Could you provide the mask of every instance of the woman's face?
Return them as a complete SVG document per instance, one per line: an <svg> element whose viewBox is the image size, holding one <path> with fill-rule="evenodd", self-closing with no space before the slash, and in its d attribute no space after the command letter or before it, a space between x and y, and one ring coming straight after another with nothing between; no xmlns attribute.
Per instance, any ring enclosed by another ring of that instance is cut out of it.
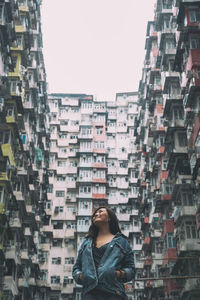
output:
<svg viewBox="0 0 200 300"><path fill-rule="evenodd" d="M108 213L106 208L101 208L99 209L98 209L93 217L93 222L96 226L97 225L100 223L108 223L109 219Z"/></svg>

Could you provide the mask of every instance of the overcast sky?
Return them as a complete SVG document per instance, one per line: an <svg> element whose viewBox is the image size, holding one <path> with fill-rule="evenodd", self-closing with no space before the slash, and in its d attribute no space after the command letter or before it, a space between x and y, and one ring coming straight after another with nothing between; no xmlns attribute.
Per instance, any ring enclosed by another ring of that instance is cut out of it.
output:
<svg viewBox="0 0 200 300"><path fill-rule="evenodd" d="M141 74L145 53L144 49L147 21L152 20L154 15L154 8L155 0L43 0L41 12L42 14L43 50L47 75L47 79L50 93L86 93L96 95L98 99L113 100L117 92L137 91Z"/></svg>

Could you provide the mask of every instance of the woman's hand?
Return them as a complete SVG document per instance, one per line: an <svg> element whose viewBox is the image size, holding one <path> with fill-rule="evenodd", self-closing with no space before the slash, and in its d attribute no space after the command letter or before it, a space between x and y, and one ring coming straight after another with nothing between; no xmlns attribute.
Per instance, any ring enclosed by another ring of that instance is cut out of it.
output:
<svg viewBox="0 0 200 300"><path fill-rule="evenodd" d="M125 277L125 271L121 270L117 270L116 273L117 278L122 279Z"/></svg>
<svg viewBox="0 0 200 300"><path fill-rule="evenodd" d="M79 278L81 281L82 279L82 273L80 273Z"/></svg>

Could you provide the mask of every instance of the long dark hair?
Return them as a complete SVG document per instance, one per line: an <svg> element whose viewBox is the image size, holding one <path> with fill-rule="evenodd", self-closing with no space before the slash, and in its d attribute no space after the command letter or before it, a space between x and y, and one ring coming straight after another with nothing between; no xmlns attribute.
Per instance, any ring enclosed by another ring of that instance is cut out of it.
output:
<svg viewBox="0 0 200 300"><path fill-rule="evenodd" d="M96 213L99 209L104 208L106 209L109 217L109 226L110 232L114 235L118 233L118 232L121 233L120 227L119 226L119 222L117 217L114 211L109 208L105 206L101 206L97 208L92 215L91 220L91 225L90 225L88 233L86 237L90 237L94 240L92 241L95 242L98 234L98 230L99 230L97 226L93 223L93 218Z"/></svg>

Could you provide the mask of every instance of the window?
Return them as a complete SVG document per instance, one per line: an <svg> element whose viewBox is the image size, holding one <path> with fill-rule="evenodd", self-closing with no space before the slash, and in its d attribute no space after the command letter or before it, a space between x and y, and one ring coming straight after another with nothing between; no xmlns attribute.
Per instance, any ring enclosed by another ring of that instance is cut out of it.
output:
<svg viewBox="0 0 200 300"><path fill-rule="evenodd" d="M102 135L103 133L103 127L96 127L96 134L98 135Z"/></svg>
<svg viewBox="0 0 200 300"><path fill-rule="evenodd" d="M62 139L67 139L67 134L59 134L59 138Z"/></svg>
<svg viewBox="0 0 200 300"><path fill-rule="evenodd" d="M5 132L0 132L0 143L5 144L11 143L11 132L9 131L3 131Z"/></svg>
<svg viewBox="0 0 200 300"><path fill-rule="evenodd" d="M93 177L95 178L99 178L104 179L105 177L105 170L102 170L98 169L97 171L93 171Z"/></svg>
<svg viewBox="0 0 200 300"><path fill-rule="evenodd" d="M142 244L142 240L140 236L136 236L136 243L137 245L141 245Z"/></svg>
<svg viewBox="0 0 200 300"><path fill-rule="evenodd" d="M166 234L167 242L167 246L166 244L167 248L176 248L176 244L175 237L174 238L173 233L168 233Z"/></svg>
<svg viewBox="0 0 200 300"><path fill-rule="evenodd" d="M69 229L76 229L76 222L72 221L66 221L66 228Z"/></svg>
<svg viewBox="0 0 200 300"><path fill-rule="evenodd" d="M90 224L90 220L86 218L82 218L84 219L78 219L77 225L78 224L80 226L89 226Z"/></svg>
<svg viewBox="0 0 200 300"><path fill-rule="evenodd" d="M73 284L73 278L66 276L64 276L63 283L66 284Z"/></svg>
<svg viewBox="0 0 200 300"><path fill-rule="evenodd" d="M184 118L184 113L182 108L174 107L174 111L173 109L174 115L174 120L183 120Z"/></svg>
<svg viewBox="0 0 200 300"><path fill-rule="evenodd" d="M48 199L45 203L45 208L47 209L51 209L51 201L49 200Z"/></svg>
<svg viewBox="0 0 200 300"><path fill-rule="evenodd" d="M10 117L14 116L14 107L11 107L7 108L7 116Z"/></svg>
<svg viewBox="0 0 200 300"><path fill-rule="evenodd" d="M65 192L61 190L57 190L59 191L56 191L56 197L64 197L65 196Z"/></svg>
<svg viewBox="0 0 200 300"><path fill-rule="evenodd" d="M51 141L50 143L51 147L56 147L56 141ZM50 157L55 157L51 155L50 155ZM53 161L49 160L51 161L49 162L55 162Z"/></svg>
<svg viewBox="0 0 200 300"><path fill-rule="evenodd" d="M4 198L4 187L0 186L0 203L3 203L4 201L3 202Z"/></svg>
<svg viewBox="0 0 200 300"><path fill-rule="evenodd" d="M59 175L57 177L57 181L61 182L59 181L65 181L65 176Z"/></svg>
<svg viewBox="0 0 200 300"><path fill-rule="evenodd" d="M160 76L155 76L154 80L154 84L159 85L161 84L161 80Z"/></svg>
<svg viewBox="0 0 200 300"><path fill-rule="evenodd" d="M80 201L79 204L79 208L85 210L86 208L86 210L90 208L91 208L91 202L87 201Z"/></svg>
<svg viewBox="0 0 200 300"><path fill-rule="evenodd" d="M53 184L49 184L47 189L47 193L52 193L53 191Z"/></svg>
<svg viewBox="0 0 200 300"><path fill-rule="evenodd" d="M196 227L196 222L194 221L186 221L185 225L186 231L186 238L190 239L194 239L198 238Z"/></svg>
<svg viewBox="0 0 200 300"><path fill-rule="evenodd" d="M59 284L60 282L60 276L51 276L51 284ZM58 297L58 299L59 299L59 298Z"/></svg>
<svg viewBox="0 0 200 300"><path fill-rule="evenodd" d="M200 22L200 10L198 9L194 9L196 10L189 10L189 14L190 22L194 23L199 22Z"/></svg>
<svg viewBox="0 0 200 300"><path fill-rule="evenodd" d="M67 206L67 211L71 213L75 213L76 211L76 210L75 206Z"/></svg>
<svg viewBox="0 0 200 300"><path fill-rule="evenodd" d="M62 247L62 239L53 239L52 242L52 246L55 247Z"/></svg>
<svg viewBox="0 0 200 300"><path fill-rule="evenodd" d="M194 205L194 201L193 196L191 192L187 191L188 192L183 192L181 193L182 205L185 206L192 206Z"/></svg>
<svg viewBox="0 0 200 300"><path fill-rule="evenodd" d="M94 163L104 163L105 161L105 157L103 156L94 156Z"/></svg>
<svg viewBox="0 0 200 300"><path fill-rule="evenodd" d="M162 163L162 168L163 170L167 170L168 161L167 160L163 160Z"/></svg>
<svg viewBox="0 0 200 300"><path fill-rule="evenodd" d="M179 146L182 147L186 147L187 145L187 137L185 133L183 132L179 132L178 135Z"/></svg>
<svg viewBox="0 0 200 300"><path fill-rule="evenodd" d="M81 101L81 109L91 109L92 107L92 102L86 101L88 102L84 101Z"/></svg>
<svg viewBox="0 0 200 300"><path fill-rule="evenodd" d="M163 9L171 9L172 7L172 1L170 0L163 0Z"/></svg>
<svg viewBox="0 0 200 300"><path fill-rule="evenodd" d="M81 194L82 193L91 193L91 187L89 186L80 186L79 190Z"/></svg>
<svg viewBox="0 0 200 300"><path fill-rule="evenodd" d="M163 241L155 241L155 253L162 253L163 251Z"/></svg>
<svg viewBox="0 0 200 300"><path fill-rule="evenodd" d="M80 148L84 150L87 149L91 149L92 143L88 141L81 141L80 144Z"/></svg>
<svg viewBox="0 0 200 300"><path fill-rule="evenodd" d="M94 148L97 149L104 149L104 142L102 141L97 141L95 142L94 143Z"/></svg>
<svg viewBox="0 0 200 300"><path fill-rule="evenodd" d="M47 271L45 270L41 270L40 275L40 280L45 280L43 281L47 280Z"/></svg>
<svg viewBox="0 0 200 300"><path fill-rule="evenodd" d="M82 179L91 178L92 173L91 170L80 170L80 177L81 179L84 178Z"/></svg>
<svg viewBox="0 0 200 300"><path fill-rule="evenodd" d="M64 207L62 206L56 206L54 212L55 213L60 213L64 211Z"/></svg>
<svg viewBox="0 0 200 300"><path fill-rule="evenodd" d="M63 229L63 221L53 221L53 229L60 229L58 230Z"/></svg>
<svg viewBox="0 0 200 300"><path fill-rule="evenodd" d="M52 259L52 264L61 264L61 257L55 257L53 258Z"/></svg>
<svg viewBox="0 0 200 300"><path fill-rule="evenodd" d="M200 80L200 67L197 67L196 72L198 80L199 78Z"/></svg>
<svg viewBox="0 0 200 300"><path fill-rule="evenodd" d="M102 185L98 185L100 186L93 186L93 193L95 193L104 194L106 191L106 187Z"/></svg>
<svg viewBox="0 0 200 300"><path fill-rule="evenodd" d="M82 298L81 292L76 292L76 300L81 300Z"/></svg>
<svg viewBox="0 0 200 300"><path fill-rule="evenodd" d="M65 264L74 264L74 257L66 257L65 260Z"/></svg>
<svg viewBox="0 0 200 300"><path fill-rule="evenodd" d="M57 166L60 167L65 167L66 165L66 161L57 161Z"/></svg>
<svg viewBox="0 0 200 300"><path fill-rule="evenodd" d="M87 136L92 134L92 128L90 127L82 127L81 130L81 135L83 136Z"/></svg>
<svg viewBox="0 0 200 300"><path fill-rule="evenodd" d="M61 148L59 148L59 152L62 153L67 153L67 148L63 147Z"/></svg>
<svg viewBox="0 0 200 300"><path fill-rule="evenodd" d="M198 37L199 38L196 37L192 37L190 41L190 45L191 49L200 49L200 38Z"/></svg>

